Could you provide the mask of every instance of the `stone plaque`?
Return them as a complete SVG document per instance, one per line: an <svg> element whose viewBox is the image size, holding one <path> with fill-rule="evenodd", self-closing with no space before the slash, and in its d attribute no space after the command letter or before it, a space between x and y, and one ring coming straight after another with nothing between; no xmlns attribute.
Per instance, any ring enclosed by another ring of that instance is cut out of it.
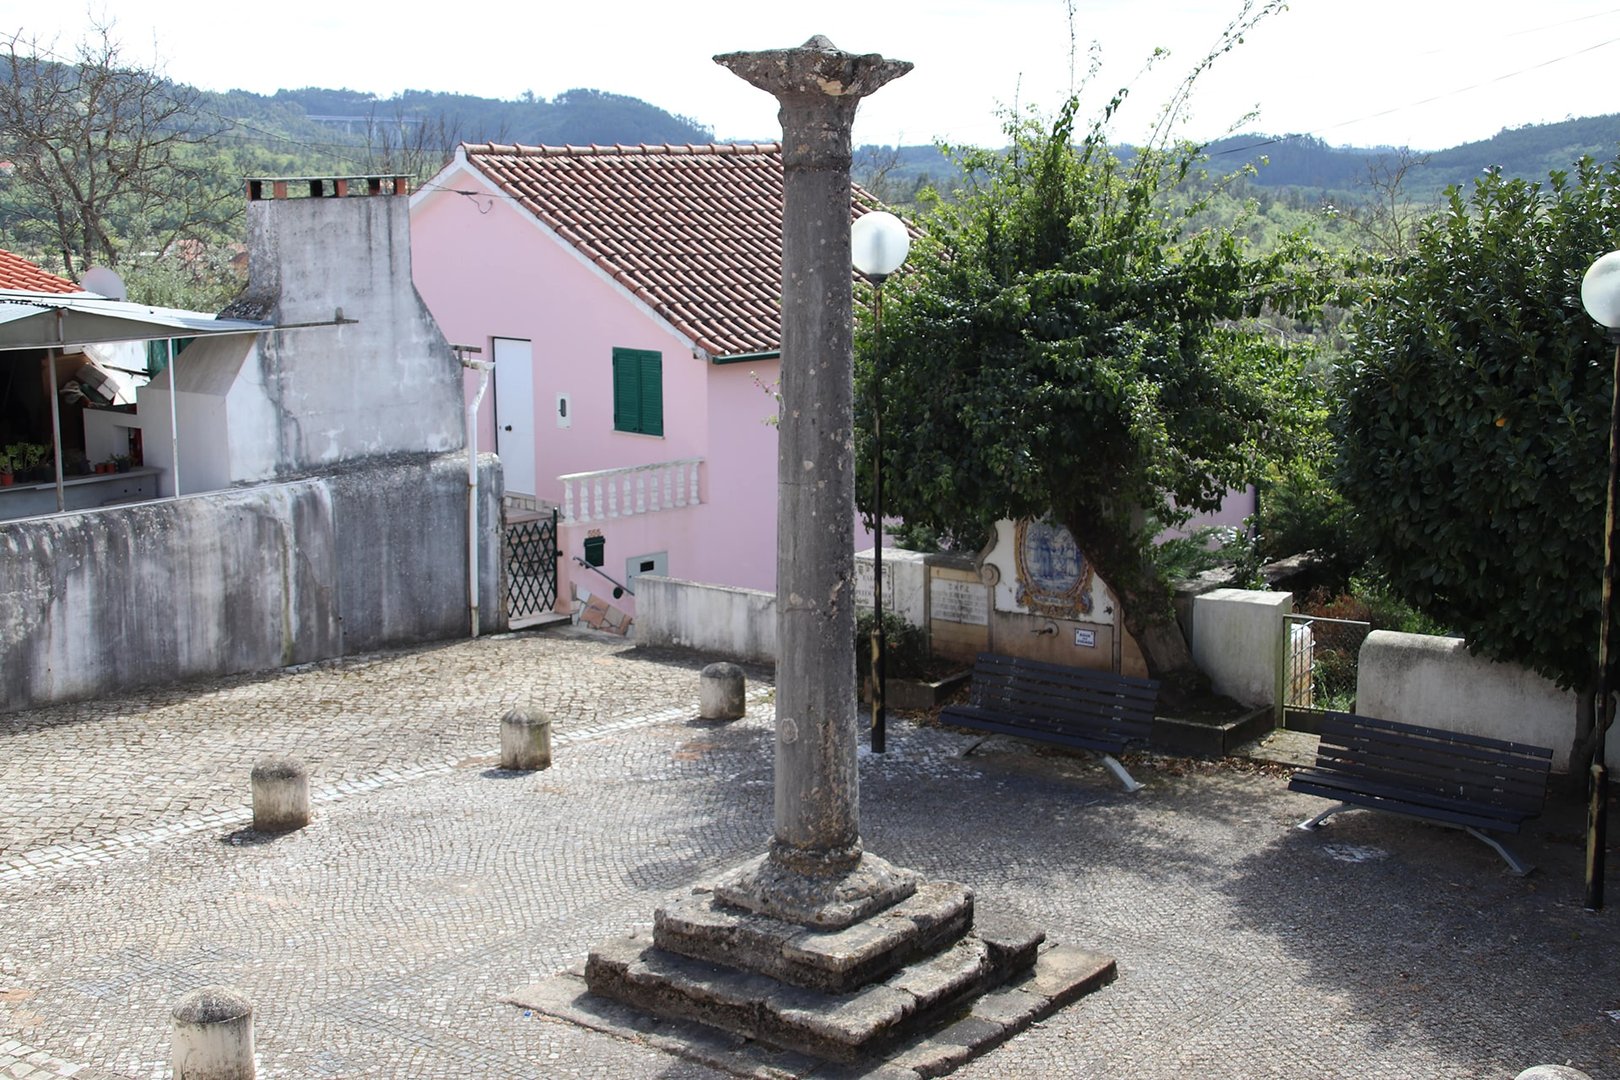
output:
<svg viewBox="0 0 1620 1080"><path fill-rule="evenodd" d="M874 595L874 566L872 560L858 558L855 562L855 573L853 590L857 611L872 612ZM887 613L898 613L896 601L896 576L893 561L885 561L883 568L883 604Z"/></svg>
<svg viewBox="0 0 1620 1080"><path fill-rule="evenodd" d="M930 583L931 618L940 621L976 625L988 625L988 601L985 587L976 583L935 577Z"/></svg>

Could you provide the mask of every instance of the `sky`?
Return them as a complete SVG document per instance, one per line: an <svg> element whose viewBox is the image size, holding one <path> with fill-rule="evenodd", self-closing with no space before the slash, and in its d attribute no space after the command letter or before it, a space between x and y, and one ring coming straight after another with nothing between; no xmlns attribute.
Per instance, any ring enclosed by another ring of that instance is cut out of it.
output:
<svg viewBox="0 0 1620 1080"><path fill-rule="evenodd" d="M215 0L0 1L0 32L40 42L67 56L97 20L111 22L126 59L204 89L350 88L386 97L411 88L511 99L529 91L544 99L580 87L631 95L712 128L718 140L778 138L775 100L713 63L715 53L795 46L820 33L845 50L911 61L915 69L862 103L855 125L855 143L1001 145L1004 110L1030 107L1050 115L1077 86L1089 117L1120 87L1131 90L1111 129L1120 141L1141 141L1153 130L1165 101L1239 13L1244 0L822 0L801 4L729 0L618 0L610 4L410 4L234 5ZM1317 135L1332 145L1446 148L1525 124L1620 112L1620 0L1291 0L1286 9L1266 17L1201 76L1178 135L1204 142L1232 131ZM1101 67L1086 78L1094 50Z"/></svg>

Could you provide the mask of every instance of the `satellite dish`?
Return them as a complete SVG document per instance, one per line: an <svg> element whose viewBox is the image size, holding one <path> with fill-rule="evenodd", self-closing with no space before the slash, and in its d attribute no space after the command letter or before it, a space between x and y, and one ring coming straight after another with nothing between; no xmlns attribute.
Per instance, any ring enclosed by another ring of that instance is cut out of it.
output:
<svg viewBox="0 0 1620 1080"><path fill-rule="evenodd" d="M115 300L122 301L127 299L127 289L120 275L109 267L92 267L83 274L81 285L85 290Z"/></svg>

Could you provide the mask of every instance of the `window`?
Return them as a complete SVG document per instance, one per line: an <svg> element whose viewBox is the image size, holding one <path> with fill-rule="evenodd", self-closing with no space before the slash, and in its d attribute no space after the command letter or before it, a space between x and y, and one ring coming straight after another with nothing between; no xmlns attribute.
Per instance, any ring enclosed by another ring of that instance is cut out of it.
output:
<svg viewBox="0 0 1620 1080"><path fill-rule="evenodd" d="M614 430L663 436L661 354L655 351L613 348Z"/></svg>

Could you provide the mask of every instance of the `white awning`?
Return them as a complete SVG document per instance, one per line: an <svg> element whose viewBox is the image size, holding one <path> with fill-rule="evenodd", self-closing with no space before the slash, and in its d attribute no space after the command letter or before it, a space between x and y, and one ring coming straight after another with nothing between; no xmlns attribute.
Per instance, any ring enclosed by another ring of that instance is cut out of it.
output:
<svg viewBox="0 0 1620 1080"><path fill-rule="evenodd" d="M88 344L230 334L261 333L275 328L272 324L242 320L222 319L203 313L114 300L90 293L56 294L0 289L0 350L67 348Z"/></svg>

